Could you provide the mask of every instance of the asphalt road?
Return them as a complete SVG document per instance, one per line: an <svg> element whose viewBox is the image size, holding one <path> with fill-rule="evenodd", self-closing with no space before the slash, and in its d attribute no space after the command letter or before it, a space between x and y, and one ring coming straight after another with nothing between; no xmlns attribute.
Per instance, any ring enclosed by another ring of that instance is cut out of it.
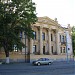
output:
<svg viewBox="0 0 75 75"><path fill-rule="evenodd" d="M0 65L0 75L75 75L75 62L63 62L65 61L61 62L60 61L56 62L52 63L54 64L48 65L34 66L30 63L20 63L8 64L4 64Z"/></svg>

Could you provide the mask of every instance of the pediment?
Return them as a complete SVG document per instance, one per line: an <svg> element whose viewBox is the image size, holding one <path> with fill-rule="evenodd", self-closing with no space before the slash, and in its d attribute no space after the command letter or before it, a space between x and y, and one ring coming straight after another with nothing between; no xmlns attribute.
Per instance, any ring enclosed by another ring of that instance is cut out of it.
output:
<svg viewBox="0 0 75 75"><path fill-rule="evenodd" d="M61 27L60 23L59 25L57 21L53 20L50 18L46 16L44 17L38 17L38 23L41 23L41 25L44 24L52 26Z"/></svg>

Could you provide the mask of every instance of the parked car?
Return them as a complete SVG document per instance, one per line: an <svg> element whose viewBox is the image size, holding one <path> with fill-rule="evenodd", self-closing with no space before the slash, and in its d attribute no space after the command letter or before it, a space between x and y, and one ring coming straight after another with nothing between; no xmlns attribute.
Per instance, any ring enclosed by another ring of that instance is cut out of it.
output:
<svg viewBox="0 0 75 75"><path fill-rule="evenodd" d="M51 65L49 64L53 63L53 60L51 60L47 58L41 58L37 60L32 62L33 65L39 65L37 66L45 64Z"/></svg>

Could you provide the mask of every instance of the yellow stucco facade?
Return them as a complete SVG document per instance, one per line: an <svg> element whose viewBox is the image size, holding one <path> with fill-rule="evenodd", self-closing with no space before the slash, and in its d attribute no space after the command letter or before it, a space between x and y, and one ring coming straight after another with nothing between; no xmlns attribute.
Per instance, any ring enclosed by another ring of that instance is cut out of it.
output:
<svg viewBox="0 0 75 75"><path fill-rule="evenodd" d="M13 51L13 53L10 53L11 58L14 59L23 59L25 58L24 53L25 55L25 51L26 53L30 52L30 59L33 60L31 59L36 59L42 57L46 57L55 59L60 58L66 58L66 55L67 51L65 50L69 49L70 50L69 53L70 57L72 54L72 47L71 34L71 28L69 24L67 27L67 28L62 27L58 22L56 18L55 19L55 20L50 19L49 17L38 17L38 22L37 20L36 24L32 25L32 29L34 30L33 35L34 33L34 39L30 39L30 43L27 38L25 42L25 39L24 32L22 33L23 37L22 35L22 40L25 44L26 41L26 49L24 48L23 47L22 52L16 52L16 55ZM70 42L67 43L67 38L66 40L67 36L69 38ZM2 58L1 54L0 53L0 58ZM66 32L67 30L67 34L66 36ZM67 44L68 46L65 45ZM69 47L70 45L71 47Z"/></svg>
<svg viewBox="0 0 75 75"><path fill-rule="evenodd" d="M39 57L39 56L35 56L39 54L40 55L41 58L41 56L46 57L46 56L50 58L50 57L53 58L59 58L57 57L62 58L66 58L67 49L66 46L67 42L66 37L67 39L66 31L68 31L69 36L68 37L71 37L71 28L69 24L67 28L63 27L59 24L58 23L57 19L55 17L55 20L53 20L48 17L39 17L38 19L38 23L37 21L36 24L35 23L32 27L35 33L34 36L35 34L36 39L32 40L31 39L32 44L30 48L30 53L31 53L33 57L32 58L36 57L35 58ZM72 55L72 47L70 47L71 53ZM70 41L70 45L72 46L72 41ZM52 55L57 55L55 57ZM68 38L70 39L72 38Z"/></svg>

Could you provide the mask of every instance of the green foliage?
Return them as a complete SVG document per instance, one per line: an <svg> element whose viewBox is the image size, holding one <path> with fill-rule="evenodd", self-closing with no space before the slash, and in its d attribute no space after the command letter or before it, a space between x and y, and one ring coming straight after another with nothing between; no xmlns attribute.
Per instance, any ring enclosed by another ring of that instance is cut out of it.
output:
<svg viewBox="0 0 75 75"><path fill-rule="evenodd" d="M73 50L74 56L75 54L75 26L73 26L72 29L72 40Z"/></svg>
<svg viewBox="0 0 75 75"><path fill-rule="evenodd" d="M8 51L12 50L13 45L17 45L19 49L20 49L25 46L21 41L19 35L20 32L23 31L24 31L26 35L30 38L33 38L33 30L31 29L31 25L33 25L37 20L36 14L35 11L36 10L35 3L32 2L32 0L12 0L10 1L8 0L4 2L3 0L3 2L0 0L0 47L4 47L5 50L10 50Z"/></svg>

